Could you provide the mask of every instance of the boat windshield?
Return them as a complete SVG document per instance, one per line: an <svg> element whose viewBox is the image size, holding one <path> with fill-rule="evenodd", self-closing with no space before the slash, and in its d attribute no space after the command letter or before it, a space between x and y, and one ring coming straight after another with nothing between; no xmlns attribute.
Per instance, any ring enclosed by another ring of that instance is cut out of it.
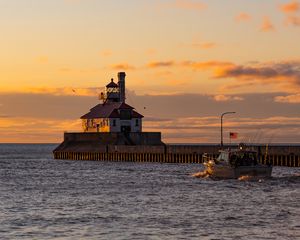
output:
<svg viewBox="0 0 300 240"><path fill-rule="evenodd" d="M219 161L228 161L228 157L229 153L227 152L221 152L217 159Z"/></svg>

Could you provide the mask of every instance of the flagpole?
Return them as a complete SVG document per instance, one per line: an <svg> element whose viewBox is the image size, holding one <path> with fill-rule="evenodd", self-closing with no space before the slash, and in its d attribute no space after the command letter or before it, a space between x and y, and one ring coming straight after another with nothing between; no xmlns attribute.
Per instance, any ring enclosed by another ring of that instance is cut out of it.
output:
<svg viewBox="0 0 300 240"><path fill-rule="evenodd" d="M225 112L221 114L221 148L223 148L223 119L224 115L229 114L234 114L237 112Z"/></svg>

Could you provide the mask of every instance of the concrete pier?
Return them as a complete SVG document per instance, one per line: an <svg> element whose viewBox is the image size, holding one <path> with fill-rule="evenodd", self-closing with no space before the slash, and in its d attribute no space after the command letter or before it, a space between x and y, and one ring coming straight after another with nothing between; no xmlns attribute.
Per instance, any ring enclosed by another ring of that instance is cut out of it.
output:
<svg viewBox="0 0 300 240"><path fill-rule="evenodd" d="M217 158L220 146L211 144L193 145L187 145L165 144L161 141L161 137L160 133L132 133L124 135L124 133L65 133L64 138L64 142L57 147L53 152L55 159L70 160L87 160L96 161L139 162L175 163L192 163L197 164L201 163L208 158ZM264 163L270 163L275 166L300 167L300 145L272 145L268 146L266 156L266 146L262 145L251 145L250 147L259 153L259 162Z"/></svg>

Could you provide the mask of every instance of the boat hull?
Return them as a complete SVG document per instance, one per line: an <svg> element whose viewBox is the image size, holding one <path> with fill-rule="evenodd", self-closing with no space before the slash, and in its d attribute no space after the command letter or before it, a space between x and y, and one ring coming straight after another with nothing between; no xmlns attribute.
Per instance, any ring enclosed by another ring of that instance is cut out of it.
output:
<svg viewBox="0 0 300 240"><path fill-rule="evenodd" d="M253 166L243 166L235 167L213 164L215 165L208 165L206 171L210 176L216 178L233 179L237 179L243 176L264 177L271 177L272 171L272 166L259 165Z"/></svg>

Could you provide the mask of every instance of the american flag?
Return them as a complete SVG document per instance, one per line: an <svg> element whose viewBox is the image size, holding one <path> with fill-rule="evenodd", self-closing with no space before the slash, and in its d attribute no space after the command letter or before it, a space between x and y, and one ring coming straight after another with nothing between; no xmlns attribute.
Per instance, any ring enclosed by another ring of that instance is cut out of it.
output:
<svg viewBox="0 0 300 240"><path fill-rule="evenodd" d="M237 139L238 137L238 133L234 132L230 132L230 139Z"/></svg>

